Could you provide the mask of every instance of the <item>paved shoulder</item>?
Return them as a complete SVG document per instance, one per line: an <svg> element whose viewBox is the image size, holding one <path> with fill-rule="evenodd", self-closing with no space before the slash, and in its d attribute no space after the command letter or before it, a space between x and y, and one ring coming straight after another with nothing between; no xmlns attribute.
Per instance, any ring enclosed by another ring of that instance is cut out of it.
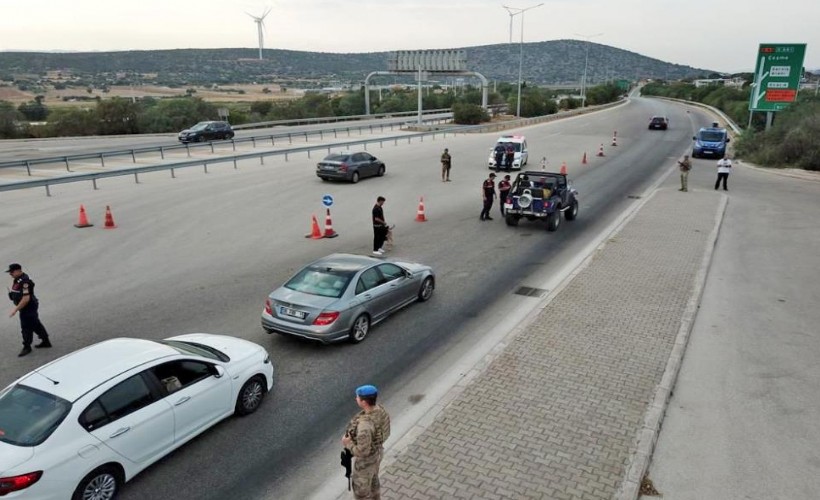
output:
<svg viewBox="0 0 820 500"><path fill-rule="evenodd" d="M662 188L586 262L585 267L563 288L548 299L542 310L519 328L505 349L424 428L416 430L416 440L385 461L382 477L382 498L569 498L610 499L621 488L628 466L633 463L649 405L654 399L693 296L700 294L698 277L702 275L727 198L712 191L682 193Z"/></svg>

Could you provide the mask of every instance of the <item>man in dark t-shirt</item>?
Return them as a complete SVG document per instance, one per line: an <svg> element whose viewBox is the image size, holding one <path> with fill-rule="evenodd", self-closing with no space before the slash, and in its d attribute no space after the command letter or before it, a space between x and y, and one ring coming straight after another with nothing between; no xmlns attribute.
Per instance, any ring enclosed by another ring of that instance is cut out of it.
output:
<svg viewBox="0 0 820 500"><path fill-rule="evenodd" d="M493 202L494 197L496 196L495 189L495 181L496 173L490 173L488 178L483 182L482 187L483 208L480 216L480 220L493 220L490 216L490 212Z"/></svg>
<svg viewBox="0 0 820 500"><path fill-rule="evenodd" d="M378 256L383 255L385 251L383 245L386 239L388 228L386 223L382 206L386 200L383 196L379 196L372 210L372 219L374 235L373 246L373 255Z"/></svg>

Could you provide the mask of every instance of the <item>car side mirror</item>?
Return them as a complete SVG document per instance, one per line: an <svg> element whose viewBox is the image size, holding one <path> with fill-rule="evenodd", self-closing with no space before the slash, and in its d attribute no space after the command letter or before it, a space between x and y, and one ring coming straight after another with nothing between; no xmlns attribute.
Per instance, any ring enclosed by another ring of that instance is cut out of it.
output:
<svg viewBox="0 0 820 500"><path fill-rule="evenodd" d="M225 374L226 373L224 368L223 367L218 365L214 365L214 372L215 370L214 377L217 378L222 378Z"/></svg>
<svg viewBox="0 0 820 500"><path fill-rule="evenodd" d="M726 140L727 143L730 142L730 138L727 137Z"/></svg>
<svg viewBox="0 0 820 500"><path fill-rule="evenodd" d="M694 135L692 138L692 140L696 140L697 139Z"/></svg>

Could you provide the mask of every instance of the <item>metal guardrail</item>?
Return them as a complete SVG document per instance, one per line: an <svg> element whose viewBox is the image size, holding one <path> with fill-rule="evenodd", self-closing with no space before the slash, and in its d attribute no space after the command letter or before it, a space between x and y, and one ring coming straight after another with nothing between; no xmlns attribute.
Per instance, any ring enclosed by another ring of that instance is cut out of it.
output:
<svg viewBox="0 0 820 500"><path fill-rule="evenodd" d="M338 116L280 120L243 124L232 126L233 130L237 130L280 126L286 126L307 124L328 123L334 123L340 121L352 121L370 119L376 119L409 116L416 116L419 111L410 111L406 112L385 113L365 115ZM444 109L426 110L422 110L423 115L447 113L452 112L452 108L442 108Z"/></svg>
<svg viewBox="0 0 820 500"><path fill-rule="evenodd" d="M393 142L396 146L399 140L407 140L408 144L418 137L422 141L430 135L434 141L437 135L445 136L476 132L485 132L506 130L583 114L616 106L623 103L619 102L573 110L556 114L501 122L408 134L400 136L367 139L322 145L306 146L282 150L247 153L236 155L163 164L119 169L103 172L96 172L0 184L0 192L39 187L45 187L47 196L50 196L49 186L53 185L84 181L91 181L94 189L97 189L96 181L103 178L134 175L135 182L139 182L138 174L167 170L175 177L175 169L202 166L206 174L208 170L208 165L223 163L232 163L237 170L239 161L258 158L263 166L266 157L284 156L286 162L291 154L307 153L309 159L311 151L339 149L362 144L366 150L368 144L378 143L382 148L385 142Z"/></svg>
<svg viewBox="0 0 820 500"><path fill-rule="evenodd" d="M31 175L31 167L37 165L63 163L67 171L71 173L70 162L80 160L99 159L102 167L105 167L105 159L120 156L131 156L132 162L136 164L136 155L146 153L159 152L163 160L166 152L184 149L190 157L191 148L197 148L210 147L213 154L215 144L230 144L235 152L237 144L252 142L254 148L258 142L269 141L273 147L277 139L287 139L289 144L292 144L294 137L304 137L306 142L309 136L318 136L323 140L325 134L333 134L336 139L340 132L350 135L351 131L361 131L367 128L371 134L376 129L383 132L387 126L392 131L396 126L401 127L404 123L392 122L388 123L340 127L326 129L295 132L285 132L278 134L267 134L249 137L237 138L219 142L206 142L144 147L67 155L0 162L0 169L11 168L26 168L28 175ZM435 117L422 120L426 123L444 121L448 120L452 117Z"/></svg>

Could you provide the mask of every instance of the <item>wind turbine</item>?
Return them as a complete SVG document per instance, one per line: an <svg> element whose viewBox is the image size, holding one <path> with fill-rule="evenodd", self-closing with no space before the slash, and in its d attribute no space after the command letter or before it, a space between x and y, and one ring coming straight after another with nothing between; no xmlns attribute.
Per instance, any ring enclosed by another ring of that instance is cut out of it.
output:
<svg viewBox="0 0 820 500"><path fill-rule="evenodd" d="M264 35L264 19L270 12L272 8L268 7L261 16L254 16L251 14L246 12L254 21L257 25L258 32L259 48L259 60L263 59Z"/></svg>

